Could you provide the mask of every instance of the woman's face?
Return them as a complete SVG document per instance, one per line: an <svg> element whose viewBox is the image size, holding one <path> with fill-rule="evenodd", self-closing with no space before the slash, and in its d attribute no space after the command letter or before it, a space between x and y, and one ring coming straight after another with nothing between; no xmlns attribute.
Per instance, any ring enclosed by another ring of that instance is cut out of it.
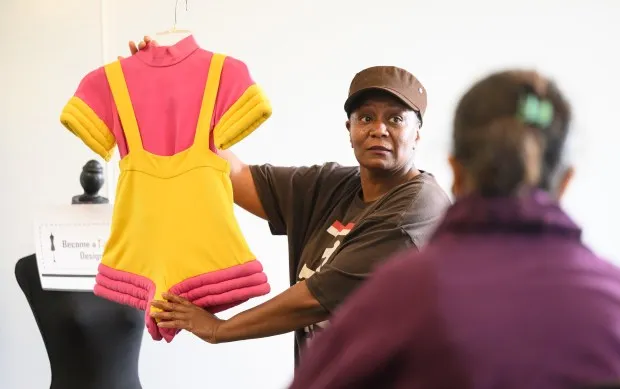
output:
<svg viewBox="0 0 620 389"><path fill-rule="evenodd" d="M408 169L412 166L414 150L419 139L419 130L420 124L417 114L398 99L385 93L368 96L358 108L354 110L346 124L350 134L350 140L357 160L362 168L379 171L391 171L395 172Z"/></svg>

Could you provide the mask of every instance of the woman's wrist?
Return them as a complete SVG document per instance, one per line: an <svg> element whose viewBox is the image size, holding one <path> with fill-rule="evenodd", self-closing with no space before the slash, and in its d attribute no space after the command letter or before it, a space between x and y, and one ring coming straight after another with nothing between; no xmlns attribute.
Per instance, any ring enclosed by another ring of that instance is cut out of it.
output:
<svg viewBox="0 0 620 389"><path fill-rule="evenodd" d="M219 340L218 334L219 330L224 322L226 321L224 320L219 320L215 326L214 326L210 335L210 339L206 341L209 343L214 344L215 344L219 343L218 338Z"/></svg>
<svg viewBox="0 0 620 389"><path fill-rule="evenodd" d="M216 325L213 326L208 340L204 339L208 342L214 344L231 342L248 339L256 337L256 328L244 316L249 312L245 311L226 320L219 319Z"/></svg>

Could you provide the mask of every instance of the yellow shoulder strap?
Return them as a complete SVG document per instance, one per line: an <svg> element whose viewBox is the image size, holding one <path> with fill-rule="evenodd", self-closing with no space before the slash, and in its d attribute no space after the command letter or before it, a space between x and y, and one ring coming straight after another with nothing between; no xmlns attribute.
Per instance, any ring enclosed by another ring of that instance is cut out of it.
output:
<svg viewBox="0 0 620 389"><path fill-rule="evenodd" d="M120 61L115 61L105 66L104 69L121 122L124 134L128 144L129 152L143 150L140 132L131 101L128 89L125 80Z"/></svg>
<svg viewBox="0 0 620 389"><path fill-rule="evenodd" d="M211 124L212 120L220 84L221 74L226 56L215 52L210 63L207 79L200 111L198 119L196 131L194 139L194 145L203 149L209 150L209 140L211 129Z"/></svg>

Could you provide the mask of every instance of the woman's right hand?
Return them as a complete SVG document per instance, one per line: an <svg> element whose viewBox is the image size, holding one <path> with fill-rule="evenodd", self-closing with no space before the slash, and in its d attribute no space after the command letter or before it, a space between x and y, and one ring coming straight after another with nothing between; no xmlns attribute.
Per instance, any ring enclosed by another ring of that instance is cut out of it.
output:
<svg viewBox="0 0 620 389"><path fill-rule="evenodd" d="M129 48L132 55L136 54L138 51L144 49L148 44L156 46L157 45L156 41L152 40L149 36L144 36L143 41L139 42L138 46L134 41L130 41L129 44ZM124 57L118 57L118 59L122 59Z"/></svg>

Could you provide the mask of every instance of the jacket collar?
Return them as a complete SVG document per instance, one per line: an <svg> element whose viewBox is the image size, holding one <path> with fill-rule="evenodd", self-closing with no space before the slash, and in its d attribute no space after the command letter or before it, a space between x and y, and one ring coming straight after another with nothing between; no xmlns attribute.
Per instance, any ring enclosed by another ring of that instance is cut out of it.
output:
<svg viewBox="0 0 620 389"><path fill-rule="evenodd" d="M533 190L522 195L509 197L498 197L490 198L477 195L471 195L458 199L447 211L443 221L437 229L437 235L444 233L467 233L500 232L525 234L529 233L544 234L558 234L570 237L577 240L581 239L581 229L560 207L556 200L544 191L538 190Z"/></svg>
<svg viewBox="0 0 620 389"><path fill-rule="evenodd" d="M169 46L155 46L149 45L144 49L137 52L136 55L141 61L151 66L158 67L170 66L178 63L182 61L198 49L199 47L193 35L189 35L173 45Z"/></svg>

